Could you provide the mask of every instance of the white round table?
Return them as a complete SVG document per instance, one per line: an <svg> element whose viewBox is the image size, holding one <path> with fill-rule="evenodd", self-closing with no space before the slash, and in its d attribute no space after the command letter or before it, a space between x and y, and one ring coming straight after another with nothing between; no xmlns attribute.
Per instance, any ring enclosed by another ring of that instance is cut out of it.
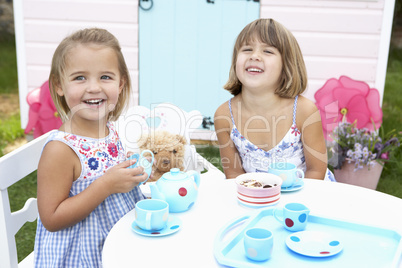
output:
<svg viewBox="0 0 402 268"><path fill-rule="evenodd" d="M198 198L194 205L189 211L172 214L182 219L182 228L176 233L168 236L158 237L150 237L138 235L131 230L131 225L135 218L134 210L127 214L117 222L110 232L104 244L102 259L104 268L114 268L135 267L139 265L147 267L200 267L205 268L220 267L213 254L214 240L219 230L230 221L241 216L255 211L255 209L244 207L237 202L236 195L236 186L234 180L226 180L222 172L210 171L201 175L201 181ZM278 207L290 202L300 202L310 208L311 212L320 216L361 223L368 223L375 226L395 230L402 234L402 199L365 188L345 184L309 179L305 179L305 187L299 191L282 193Z"/></svg>

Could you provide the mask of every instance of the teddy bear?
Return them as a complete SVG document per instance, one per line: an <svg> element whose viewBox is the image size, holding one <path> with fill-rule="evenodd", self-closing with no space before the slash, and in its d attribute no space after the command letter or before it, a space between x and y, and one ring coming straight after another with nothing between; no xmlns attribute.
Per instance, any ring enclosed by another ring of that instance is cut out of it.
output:
<svg viewBox="0 0 402 268"><path fill-rule="evenodd" d="M147 181L157 181L164 173L168 172L173 168L178 168L183 171L184 167L185 146L187 143L186 139L182 136L178 134L173 134L167 131L153 131L148 134L145 134L141 136L137 143L141 151L148 149L154 153L153 176Z"/></svg>

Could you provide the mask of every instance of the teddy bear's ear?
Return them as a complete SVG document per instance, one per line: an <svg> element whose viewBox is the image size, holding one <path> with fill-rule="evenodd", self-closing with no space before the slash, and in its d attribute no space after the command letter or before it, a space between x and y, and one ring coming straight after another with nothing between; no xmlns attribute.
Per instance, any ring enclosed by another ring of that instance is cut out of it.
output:
<svg viewBox="0 0 402 268"><path fill-rule="evenodd" d="M137 144L140 149L145 148L146 148L148 143L149 143L149 139L150 135L146 134L144 134L138 139Z"/></svg>
<svg viewBox="0 0 402 268"><path fill-rule="evenodd" d="M177 140L181 143L185 145L186 143L187 145L187 142L184 136L177 134L176 137Z"/></svg>

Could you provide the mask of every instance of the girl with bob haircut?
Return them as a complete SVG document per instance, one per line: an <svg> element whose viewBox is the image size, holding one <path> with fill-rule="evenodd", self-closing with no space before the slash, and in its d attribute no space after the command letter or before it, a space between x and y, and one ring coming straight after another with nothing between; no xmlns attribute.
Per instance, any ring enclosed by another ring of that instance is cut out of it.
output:
<svg viewBox="0 0 402 268"><path fill-rule="evenodd" d="M282 56L283 66L283 72L280 78L280 83L275 93L284 98L292 98L304 92L307 86L307 73L303 57L298 43L293 34L279 23L272 19L261 19L249 24L240 32L235 44L233 52L232 63L229 74L229 80L223 87L236 97L241 91L241 83L236 75L236 71L235 70L238 53L243 44L248 44L253 41L259 41L277 49Z"/></svg>
<svg viewBox="0 0 402 268"><path fill-rule="evenodd" d="M70 50L78 45L93 44L97 44L97 45L111 48L115 53L117 58L119 71L125 82L120 96L119 101L109 115L109 120L116 120L127 105L131 97L131 82L129 72L124 59L119 42L111 33L104 29L93 28L76 32L63 40L56 49L53 56L50 74L49 77L49 84L52 98L54 102L59 114L63 121L67 120L70 109L66 102L64 97L58 95L55 89L62 84L66 69L66 59Z"/></svg>
<svg viewBox="0 0 402 268"><path fill-rule="evenodd" d="M305 172L305 177L318 179L335 180L332 172L327 169L327 155L325 142L322 130L320 114L314 103L301 95L307 87L307 74L303 56L297 41L291 32L278 22L272 19L257 19L246 26L239 34L234 46L232 61L228 81L224 86L234 97L220 106L217 110L214 118L223 169L227 178L234 178L241 174L251 172L267 172L270 164L276 162L291 163Z"/></svg>
<svg viewBox="0 0 402 268"><path fill-rule="evenodd" d="M64 39L59 45L54 53L49 80L52 98L63 121L62 127L50 134L44 146L38 167L37 178L37 197L39 214L35 242L35 267L101 267L101 253L106 236L117 221L135 207L136 202L144 198L138 184L146 179L147 175L142 167L128 169L136 160L126 160L126 154L112 121L118 117L129 100L131 87L128 70L118 40L105 29L91 28L77 31Z"/></svg>

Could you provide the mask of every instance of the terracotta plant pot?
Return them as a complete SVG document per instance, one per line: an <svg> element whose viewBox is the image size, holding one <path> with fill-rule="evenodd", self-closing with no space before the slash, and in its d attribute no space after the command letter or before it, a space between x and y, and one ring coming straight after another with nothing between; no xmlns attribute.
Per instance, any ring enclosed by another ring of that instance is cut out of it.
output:
<svg viewBox="0 0 402 268"><path fill-rule="evenodd" d="M377 186L383 169L383 165L375 161L373 166L370 167L370 170L368 170L368 165L361 169L354 171L354 163L348 163L346 160L341 169L335 169L334 172L335 178L337 182L346 183L367 188L375 190Z"/></svg>

